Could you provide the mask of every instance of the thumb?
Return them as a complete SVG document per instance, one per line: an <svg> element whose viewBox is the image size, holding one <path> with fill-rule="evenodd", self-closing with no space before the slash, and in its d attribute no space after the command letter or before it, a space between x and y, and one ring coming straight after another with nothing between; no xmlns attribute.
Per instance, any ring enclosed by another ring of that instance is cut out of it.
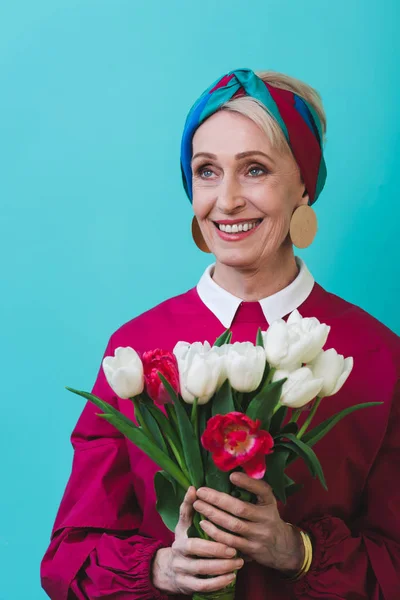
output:
<svg viewBox="0 0 400 600"><path fill-rule="evenodd" d="M197 498L195 486L190 486L187 491L185 495L184 499L180 507L179 516L179 520L177 524L175 529L175 533L176 537L181 536L187 537L187 531L192 523L193 515L194 513L193 504Z"/></svg>

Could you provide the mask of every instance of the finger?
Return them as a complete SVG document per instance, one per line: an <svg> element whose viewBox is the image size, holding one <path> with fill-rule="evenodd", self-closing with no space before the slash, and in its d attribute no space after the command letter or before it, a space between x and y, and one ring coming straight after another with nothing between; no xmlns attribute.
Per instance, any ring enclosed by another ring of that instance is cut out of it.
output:
<svg viewBox="0 0 400 600"><path fill-rule="evenodd" d="M190 486L187 491L185 495L184 499L180 506L179 519L175 529L176 536L186 535L189 528L192 523L193 513L194 513L193 504L196 498L196 491L194 487Z"/></svg>
<svg viewBox="0 0 400 600"><path fill-rule="evenodd" d="M248 537L256 535L260 525L259 523L255 523L241 519L224 511L220 510L214 506L200 500L196 500L194 504L195 510L215 524L231 532L235 533L244 537Z"/></svg>
<svg viewBox="0 0 400 600"><path fill-rule="evenodd" d="M230 475L230 479L233 484L250 492L254 493L257 497L258 503L266 505L271 504L276 504L276 500L271 488L265 481L252 478L242 472L235 472Z"/></svg>
<svg viewBox="0 0 400 600"><path fill-rule="evenodd" d="M238 550L246 554L251 554L252 547L252 543L248 540L246 538L235 535L229 532L225 532L220 529L215 525L209 521L204 520L200 521L200 525L205 532L216 541Z"/></svg>
<svg viewBox="0 0 400 600"><path fill-rule="evenodd" d="M258 522L259 520L259 512L256 506L233 497L228 494L204 487L197 489L197 497L201 500L213 505L242 519ZM195 508L197 510L196 505Z"/></svg>
<svg viewBox="0 0 400 600"><path fill-rule="evenodd" d="M226 559L195 559L184 557L179 557L174 563L174 569L184 574L197 575L209 575L213 576L226 574L227 573L231 573L243 567L244 562L243 558L230 560Z"/></svg>
<svg viewBox="0 0 400 600"><path fill-rule="evenodd" d="M184 555L189 556L216 558L231 558L236 555L236 550L223 543L219 543L211 540L206 540L199 538L191 538L183 537L175 539L173 546L175 550Z"/></svg>
<svg viewBox="0 0 400 600"><path fill-rule="evenodd" d="M203 579L187 575L180 576L177 580L180 588L186 589L192 592L211 592L219 590L227 586L236 578L234 573Z"/></svg>

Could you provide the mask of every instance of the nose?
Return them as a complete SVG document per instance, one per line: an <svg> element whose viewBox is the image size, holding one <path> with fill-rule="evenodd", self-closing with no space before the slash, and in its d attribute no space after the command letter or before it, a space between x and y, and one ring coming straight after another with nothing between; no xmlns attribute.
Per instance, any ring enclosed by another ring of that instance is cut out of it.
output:
<svg viewBox="0 0 400 600"><path fill-rule="evenodd" d="M234 176L226 174L223 179L217 190L217 196L216 207L223 213L230 213L244 206L245 202L240 184Z"/></svg>

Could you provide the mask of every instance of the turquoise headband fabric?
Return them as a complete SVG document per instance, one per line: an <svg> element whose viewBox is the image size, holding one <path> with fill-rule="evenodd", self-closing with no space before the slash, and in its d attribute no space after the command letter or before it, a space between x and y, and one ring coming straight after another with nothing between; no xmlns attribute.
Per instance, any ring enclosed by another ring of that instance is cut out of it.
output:
<svg viewBox="0 0 400 600"><path fill-rule="evenodd" d="M207 118L216 112L230 99L243 95L251 96L261 102L279 125L287 141L298 164L310 198L310 205L316 201L324 186L327 174L322 145L322 125L315 109L305 100L295 93L275 87L265 82L249 69L238 69L221 76L207 88L193 105L188 114L183 131L181 146L181 168L184 187L190 201L192 201L192 172L191 168L192 150L192 141L195 131Z"/></svg>

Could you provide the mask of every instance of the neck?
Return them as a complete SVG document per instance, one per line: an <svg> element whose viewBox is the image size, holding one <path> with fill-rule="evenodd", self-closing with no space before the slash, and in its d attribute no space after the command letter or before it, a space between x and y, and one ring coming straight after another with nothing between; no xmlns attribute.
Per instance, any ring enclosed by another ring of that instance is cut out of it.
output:
<svg viewBox="0 0 400 600"><path fill-rule="evenodd" d="M234 266L228 266L217 261L215 267L212 277L217 284L235 296L249 302L258 301L274 294L285 288L296 279L298 272L298 267L296 263L293 251L293 246L282 251L274 257L270 257L267 264L246 269Z"/></svg>

